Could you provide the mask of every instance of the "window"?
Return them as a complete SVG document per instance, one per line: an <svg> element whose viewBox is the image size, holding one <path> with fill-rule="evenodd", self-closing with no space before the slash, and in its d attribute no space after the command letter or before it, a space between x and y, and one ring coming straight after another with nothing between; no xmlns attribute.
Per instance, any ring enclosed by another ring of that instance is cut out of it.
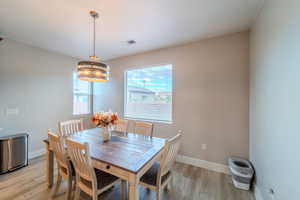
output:
<svg viewBox="0 0 300 200"><path fill-rule="evenodd" d="M92 83L87 81L82 81L77 78L77 73L74 72L73 75L73 114L75 115L90 114L92 111Z"/></svg>
<svg viewBox="0 0 300 200"><path fill-rule="evenodd" d="M138 69L130 70L126 72L125 77L126 84L125 99L125 118L130 118L144 120L157 121L172 122L172 65L164 65L160 66Z"/></svg>

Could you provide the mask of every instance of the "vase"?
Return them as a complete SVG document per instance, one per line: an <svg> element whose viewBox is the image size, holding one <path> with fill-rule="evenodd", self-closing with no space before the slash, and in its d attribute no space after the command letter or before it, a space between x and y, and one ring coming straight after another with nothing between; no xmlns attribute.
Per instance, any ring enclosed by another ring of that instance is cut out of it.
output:
<svg viewBox="0 0 300 200"><path fill-rule="evenodd" d="M108 127L103 127L101 132L102 138L104 142L108 142L110 139L110 131Z"/></svg>

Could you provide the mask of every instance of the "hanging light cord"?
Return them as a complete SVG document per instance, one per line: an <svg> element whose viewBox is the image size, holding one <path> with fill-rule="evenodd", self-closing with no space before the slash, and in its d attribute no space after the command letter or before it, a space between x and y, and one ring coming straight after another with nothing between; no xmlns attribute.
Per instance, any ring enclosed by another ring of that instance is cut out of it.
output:
<svg viewBox="0 0 300 200"><path fill-rule="evenodd" d="M95 26L96 16L94 16L93 19L94 24L93 25L94 30L93 31L93 56L95 60L95 47L96 33Z"/></svg>
<svg viewBox="0 0 300 200"><path fill-rule="evenodd" d="M93 11L90 12L90 13L93 19L93 41L92 52L93 50L92 54L93 52L92 56L89 57L93 60L97 60L96 53L95 55L96 47L96 43L95 45L96 39L96 18L100 17L99 16L97 12Z"/></svg>

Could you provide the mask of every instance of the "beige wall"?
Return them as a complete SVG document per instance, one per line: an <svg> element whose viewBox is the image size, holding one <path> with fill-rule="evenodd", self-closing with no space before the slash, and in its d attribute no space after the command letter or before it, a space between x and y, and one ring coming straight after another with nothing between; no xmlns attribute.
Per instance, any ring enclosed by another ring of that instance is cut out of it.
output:
<svg viewBox="0 0 300 200"><path fill-rule="evenodd" d="M136 67L142 67L163 64L173 64L174 94L174 99L173 124L155 123L154 135L160 137L167 137L175 135L179 129L184 131L181 154L192 157L219 163L226 164L227 157L232 155L248 157L248 87L249 41L248 32L243 32L202 41L195 43L177 47L158 50L146 53L117 59L108 61L111 67L111 81L107 83L96 84L96 96L94 100L94 109L97 111L111 109L118 112L123 116L124 82L124 71L129 68ZM207 144L207 150L201 150L201 144Z"/></svg>
<svg viewBox="0 0 300 200"><path fill-rule="evenodd" d="M41 141L47 137L47 128L51 128L55 131L58 121L72 118L72 71L75 69L77 60L70 57L60 55L37 48L32 47L8 40L4 40L0 44L0 128L4 128L4 131L0 131L0 136L10 133L25 131L30 134L29 144L29 152L39 151L45 147ZM19 108L19 115L6 115L6 108Z"/></svg>
<svg viewBox="0 0 300 200"><path fill-rule="evenodd" d="M300 95L299 91L300 79L300 0L266 0L265 5L251 33L251 70L250 111L250 157L256 169L257 185L265 200L271 200L272 198L269 192L270 187L275 190L275 200L295 200L300 198L299 182L300 174L300 159L299 155L300 149L300 138L299 134L300 130L299 116L300 110Z"/></svg>

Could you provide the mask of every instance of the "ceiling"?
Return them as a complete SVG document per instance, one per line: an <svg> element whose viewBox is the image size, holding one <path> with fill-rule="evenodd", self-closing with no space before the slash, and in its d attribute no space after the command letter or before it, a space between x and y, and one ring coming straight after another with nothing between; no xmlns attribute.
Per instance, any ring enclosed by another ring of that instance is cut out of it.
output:
<svg viewBox="0 0 300 200"><path fill-rule="evenodd" d="M1 0L0 13L0 35L7 38L45 49L57 52L74 57L81 58L88 58L91 51L91 42L92 20L89 14L90 9L99 12L100 16L96 23L97 36L96 47L96 53L102 60L106 60L118 57L161 48L190 42L202 39L245 30L249 29L259 11L262 4L263 0L28 0L24 1L16 0ZM137 40L137 44L131 45L125 42L132 39Z"/></svg>

